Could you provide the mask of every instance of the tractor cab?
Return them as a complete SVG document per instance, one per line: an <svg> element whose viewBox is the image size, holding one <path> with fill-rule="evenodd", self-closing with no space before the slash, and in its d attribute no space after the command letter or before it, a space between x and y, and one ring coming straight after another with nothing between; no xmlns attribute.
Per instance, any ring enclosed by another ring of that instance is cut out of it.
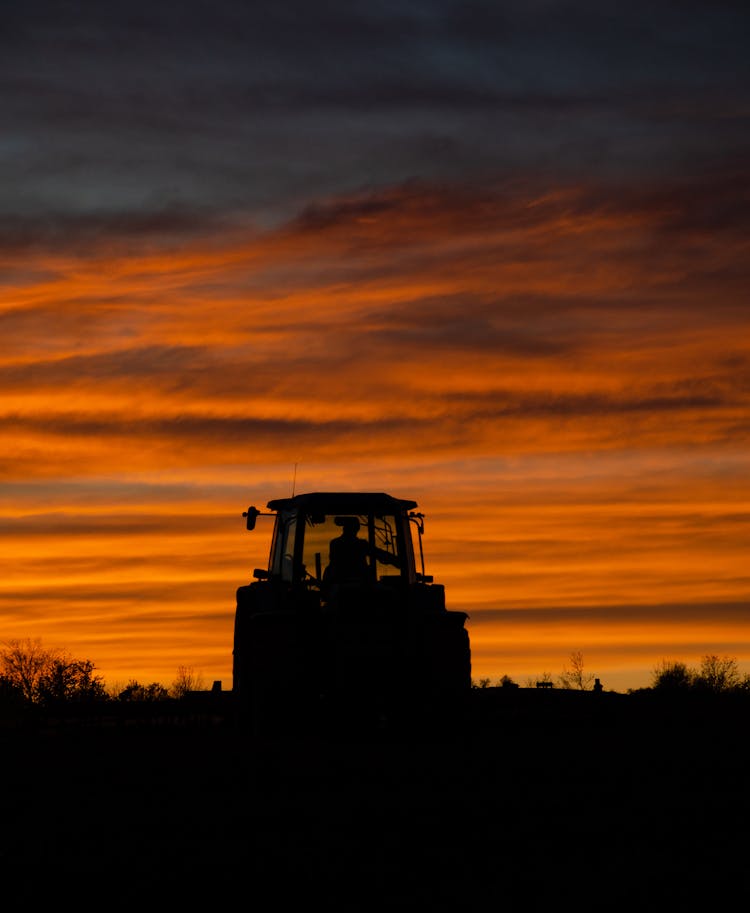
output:
<svg viewBox="0 0 750 913"><path fill-rule="evenodd" d="M417 502L394 498L384 493L313 493L271 501L267 505L275 519L268 568L253 572L256 579L273 581L278 585L292 589L303 588L318 596L323 605L330 603L341 588L407 587L432 582L432 578L425 575L422 544L424 526L423 515L413 512ZM253 529L261 511L251 506L245 514L248 528ZM419 553L419 565L414 557Z"/></svg>

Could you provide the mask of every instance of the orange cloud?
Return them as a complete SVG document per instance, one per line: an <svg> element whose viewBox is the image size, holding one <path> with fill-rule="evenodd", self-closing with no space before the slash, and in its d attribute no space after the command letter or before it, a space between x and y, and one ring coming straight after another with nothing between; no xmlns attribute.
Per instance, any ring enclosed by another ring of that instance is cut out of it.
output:
<svg viewBox="0 0 750 913"><path fill-rule="evenodd" d="M238 515L251 498L261 502L289 491L294 465L299 464L298 488L376 488L418 499L429 512L428 555L453 604L471 610L477 674L500 674L590 643L612 670L640 669L669 646L735 645L750 662L745 622L713 624L713 607L747 604L750 582L744 566L750 501L747 479L750 390L747 233L728 186L717 180L710 231L694 196L677 187L643 191L582 186L536 190L528 184L468 189L411 185L319 205L284 227L264 232L211 225L212 234L156 242L130 225L96 237L25 249L22 269L12 244L0 251L0 262L12 265L0 314L0 407L3 565L0 638L40 635L89 654L110 675L168 679L179 664L201 664L210 678L230 679L233 591L265 557L266 541L243 533ZM676 606L688 614L670 613L664 627L633 621L624 606ZM705 625L687 610L704 605ZM569 624L563 610L586 609Z"/></svg>

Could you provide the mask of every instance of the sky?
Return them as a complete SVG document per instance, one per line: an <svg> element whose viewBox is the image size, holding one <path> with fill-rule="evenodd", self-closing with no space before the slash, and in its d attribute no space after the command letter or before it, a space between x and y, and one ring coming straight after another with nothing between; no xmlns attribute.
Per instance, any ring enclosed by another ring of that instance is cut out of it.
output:
<svg viewBox="0 0 750 913"><path fill-rule="evenodd" d="M182 666L229 689L235 590L268 562L269 521L246 532L241 512L296 491L373 490L416 500L425 515L426 570L445 586L448 607L469 612L473 677L527 682L565 670L574 652L608 690L645 687L664 660L698 666L704 654L731 656L750 673L750 67L747 5L739 2L446 2L154 2L100 3L7 0L0 46L0 641L33 638L93 661L108 684L173 682Z"/></svg>

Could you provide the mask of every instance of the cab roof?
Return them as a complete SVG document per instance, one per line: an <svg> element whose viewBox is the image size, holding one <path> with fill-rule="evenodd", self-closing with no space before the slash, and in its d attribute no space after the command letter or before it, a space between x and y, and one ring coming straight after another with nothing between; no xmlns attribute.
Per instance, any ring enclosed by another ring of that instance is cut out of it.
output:
<svg viewBox="0 0 750 913"><path fill-rule="evenodd" d="M411 510L417 507L417 501L396 498L382 492L312 492L269 501L267 505L268 509L276 511L296 508L306 513L343 514L391 513L395 514Z"/></svg>

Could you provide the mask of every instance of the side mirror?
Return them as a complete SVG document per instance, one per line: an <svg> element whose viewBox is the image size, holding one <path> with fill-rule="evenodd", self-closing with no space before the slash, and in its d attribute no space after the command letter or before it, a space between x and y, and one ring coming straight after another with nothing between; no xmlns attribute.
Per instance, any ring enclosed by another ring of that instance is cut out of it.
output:
<svg viewBox="0 0 750 913"><path fill-rule="evenodd" d="M250 506L246 512L243 512L243 515L246 519L246 525L248 530L253 530L255 527L257 518L260 514L260 512L257 508Z"/></svg>
<svg viewBox="0 0 750 913"><path fill-rule="evenodd" d="M253 577L258 580L263 580L268 579L270 575L268 571L264 569L259 569L257 568L253 570Z"/></svg>

